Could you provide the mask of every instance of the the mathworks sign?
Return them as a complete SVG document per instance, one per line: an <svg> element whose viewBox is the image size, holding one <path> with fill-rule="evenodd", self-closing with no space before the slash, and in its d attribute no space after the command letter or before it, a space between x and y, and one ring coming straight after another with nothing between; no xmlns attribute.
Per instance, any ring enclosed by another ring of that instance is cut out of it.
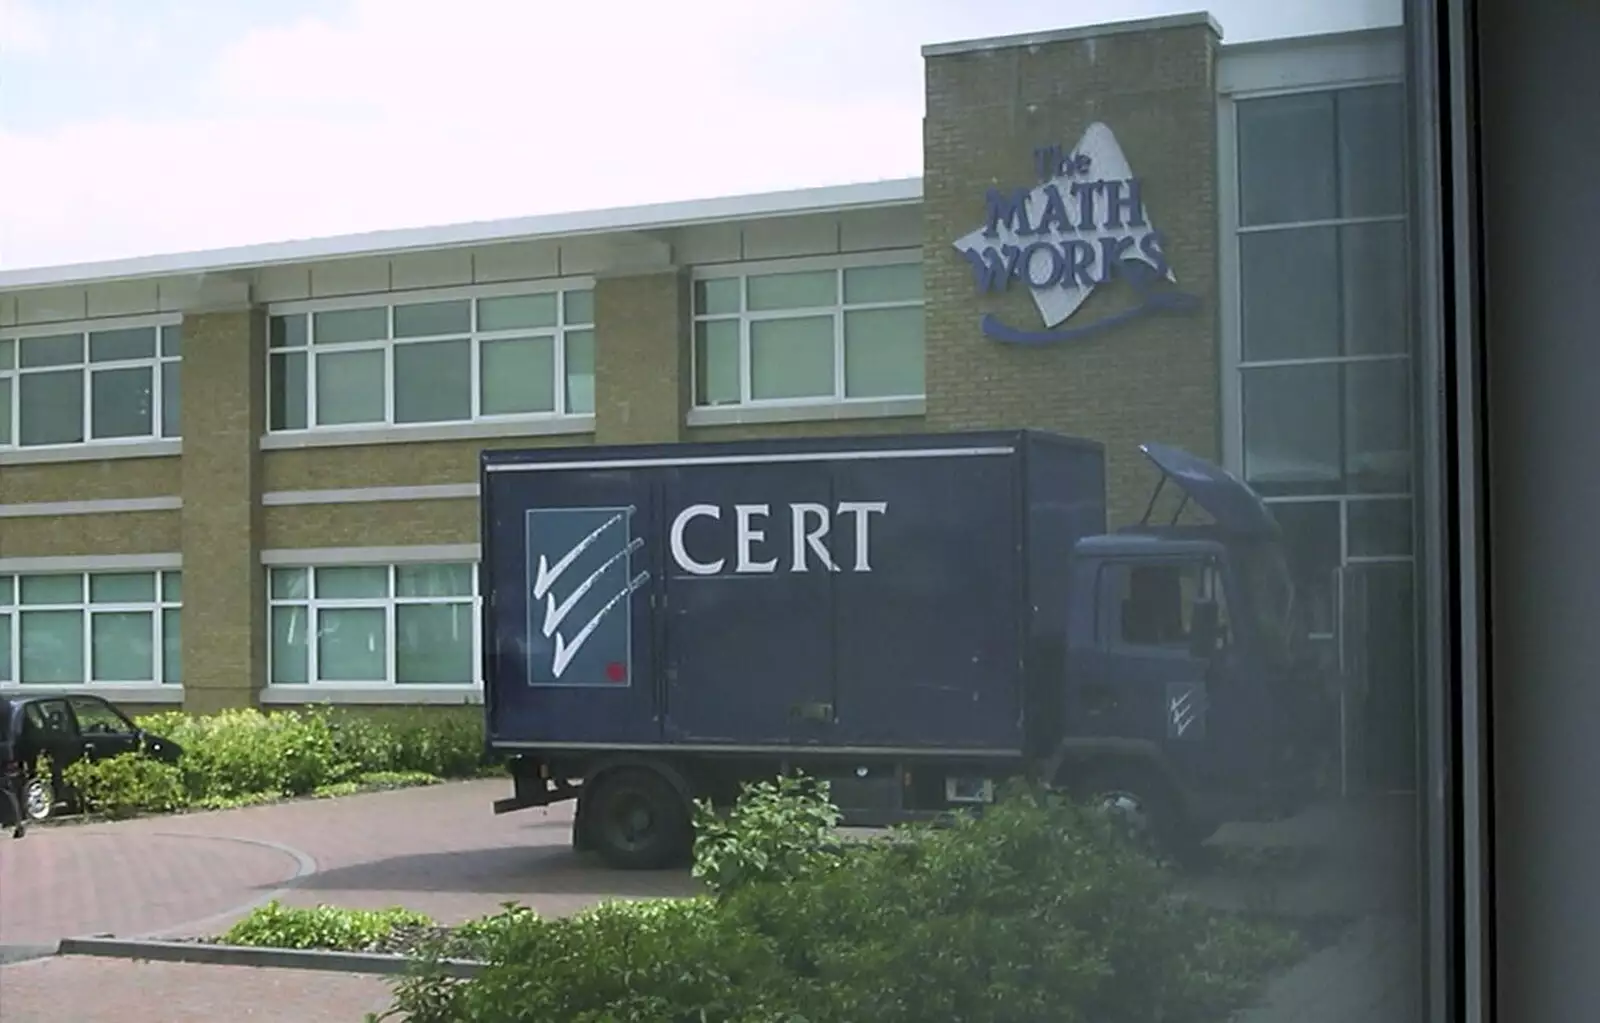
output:
<svg viewBox="0 0 1600 1023"><path fill-rule="evenodd" d="M1156 228L1145 205L1141 180L1134 175L1111 129L1099 122L1090 125L1075 149L1047 145L1034 151L1040 185L1008 192L991 188L985 198L985 223L954 243L969 263L980 293L1003 292L1015 286L1028 288L1043 322L1042 328L1029 329L1005 323L991 313L982 319L982 333L997 341L1021 344L1046 344L1077 339L1152 313L1193 310L1200 302L1194 295L1180 291L1164 250L1164 236ZM1136 304L1089 323L1073 320L1091 292L1119 281L1134 292Z"/></svg>

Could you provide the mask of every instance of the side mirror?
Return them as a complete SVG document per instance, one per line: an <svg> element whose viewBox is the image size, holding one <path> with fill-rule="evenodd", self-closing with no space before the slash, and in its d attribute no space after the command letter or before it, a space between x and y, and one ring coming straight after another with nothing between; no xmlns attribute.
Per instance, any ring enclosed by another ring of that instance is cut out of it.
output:
<svg viewBox="0 0 1600 1023"><path fill-rule="evenodd" d="M1198 659L1208 660L1216 654L1221 641L1220 614L1218 604L1210 599L1195 602L1192 611L1192 618L1189 634L1191 654Z"/></svg>

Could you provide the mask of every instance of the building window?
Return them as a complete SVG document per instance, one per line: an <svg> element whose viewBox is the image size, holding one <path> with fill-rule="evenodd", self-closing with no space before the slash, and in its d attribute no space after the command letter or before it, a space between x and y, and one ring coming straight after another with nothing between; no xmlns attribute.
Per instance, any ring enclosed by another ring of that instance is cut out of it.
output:
<svg viewBox="0 0 1600 1023"><path fill-rule="evenodd" d="M174 322L56 327L0 336L0 447L40 448L95 443L112 443L180 437L180 365L181 325Z"/></svg>
<svg viewBox="0 0 1600 1023"><path fill-rule="evenodd" d="M478 679L477 566L469 563L272 568L269 574L270 652L269 678L272 684L370 684L473 685Z"/></svg>
<svg viewBox="0 0 1600 1023"><path fill-rule="evenodd" d="M1400 85L1381 85L1241 100L1236 103L1239 177L1237 251L1240 285L1239 352L1243 466L1246 478L1266 494L1406 493L1410 488L1411 430L1407 209L1404 180L1404 94Z"/></svg>
<svg viewBox="0 0 1600 1023"><path fill-rule="evenodd" d="M530 291L495 288L451 292L389 303L297 303L272 309L269 344L269 430L276 431L383 425L442 424L594 413L594 309L592 289Z"/></svg>
<svg viewBox="0 0 1600 1023"><path fill-rule="evenodd" d="M181 684L181 572L175 571L0 575L0 684L61 686L92 684Z"/></svg>
<svg viewBox="0 0 1600 1023"><path fill-rule="evenodd" d="M748 268L708 269L698 274L694 287L695 401L698 406L810 403L923 396L924 392L924 327L921 263L913 259L852 264L801 262L757 270Z"/></svg>

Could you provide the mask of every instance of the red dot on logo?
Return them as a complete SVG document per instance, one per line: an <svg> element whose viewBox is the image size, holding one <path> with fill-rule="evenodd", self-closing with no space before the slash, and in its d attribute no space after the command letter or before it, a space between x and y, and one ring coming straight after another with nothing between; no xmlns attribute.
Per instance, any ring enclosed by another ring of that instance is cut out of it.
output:
<svg viewBox="0 0 1600 1023"><path fill-rule="evenodd" d="M614 661L607 663L605 670L608 680L615 683L626 682L627 672L626 666L623 663Z"/></svg>

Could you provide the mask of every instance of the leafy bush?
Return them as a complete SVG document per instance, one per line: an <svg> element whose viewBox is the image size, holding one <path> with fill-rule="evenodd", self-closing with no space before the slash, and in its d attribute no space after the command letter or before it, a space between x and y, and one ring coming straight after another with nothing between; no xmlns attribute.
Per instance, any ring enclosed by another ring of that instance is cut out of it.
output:
<svg viewBox="0 0 1600 1023"><path fill-rule="evenodd" d="M218 939L225 944L246 946L343 951L367 951L380 947L397 929L433 926L433 921L426 915L399 907L376 910L345 909L324 905L307 908L286 906L275 899L249 913Z"/></svg>
<svg viewBox="0 0 1600 1023"><path fill-rule="evenodd" d="M204 717L169 711L142 717L137 722L145 731L172 739L185 751L175 769L135 755L73 765L64 780L83 795L92 809L110 816L169 811L186 806L205 809L233 808L310 794L324 797L437 782L442 777L469 777L478 773L485 756L481 720L476 713L418 711L394 714L317 707L267 714L255 709L229 710Z"/></svg>
<svg viewBox="0 0 1600 1023"><path fill-rule="evenodd" d="M715 894L724 894L744 885L788 880L829 867L838 860L833 836L840 819L840 810L831 802L827 782L799 776L786 776L746 786L729 814L721 814L708 802L696 802L694 818L696 837L693 873Z"/></svg>
<svg viewBox="0 0 1600 1023"><path fill-rule="evenodd" d="M716 889L714 896L649 903L612 903L566 920L506 919L479 951L488 964L473 980L454 980L429 967L399 982L390 1018L423 1023L637 1020L769 1021L909 1023L922 1020L1219 1023L1250 1001L1269 974L1302 954L1294 935L1260 922L1214 914L1174 897L1169 876L1131 842L1107 814L1019 788L979 817L961 816L946 827L904 828L896 842L839 844L825 821L837 818L824 790L795 780L748 787L725 820L700 808L708 832L697 846L697 873Z"/></svg>
<svg viewBox="0 0 1600 1023"><path fill-rule="evenodd" d="M66 766L62 777L89 809L114 819L145 813L169 812L180 808L188 802L182 772L175 767L146 757L125 755L97 762L81 760Z"/></svg>

